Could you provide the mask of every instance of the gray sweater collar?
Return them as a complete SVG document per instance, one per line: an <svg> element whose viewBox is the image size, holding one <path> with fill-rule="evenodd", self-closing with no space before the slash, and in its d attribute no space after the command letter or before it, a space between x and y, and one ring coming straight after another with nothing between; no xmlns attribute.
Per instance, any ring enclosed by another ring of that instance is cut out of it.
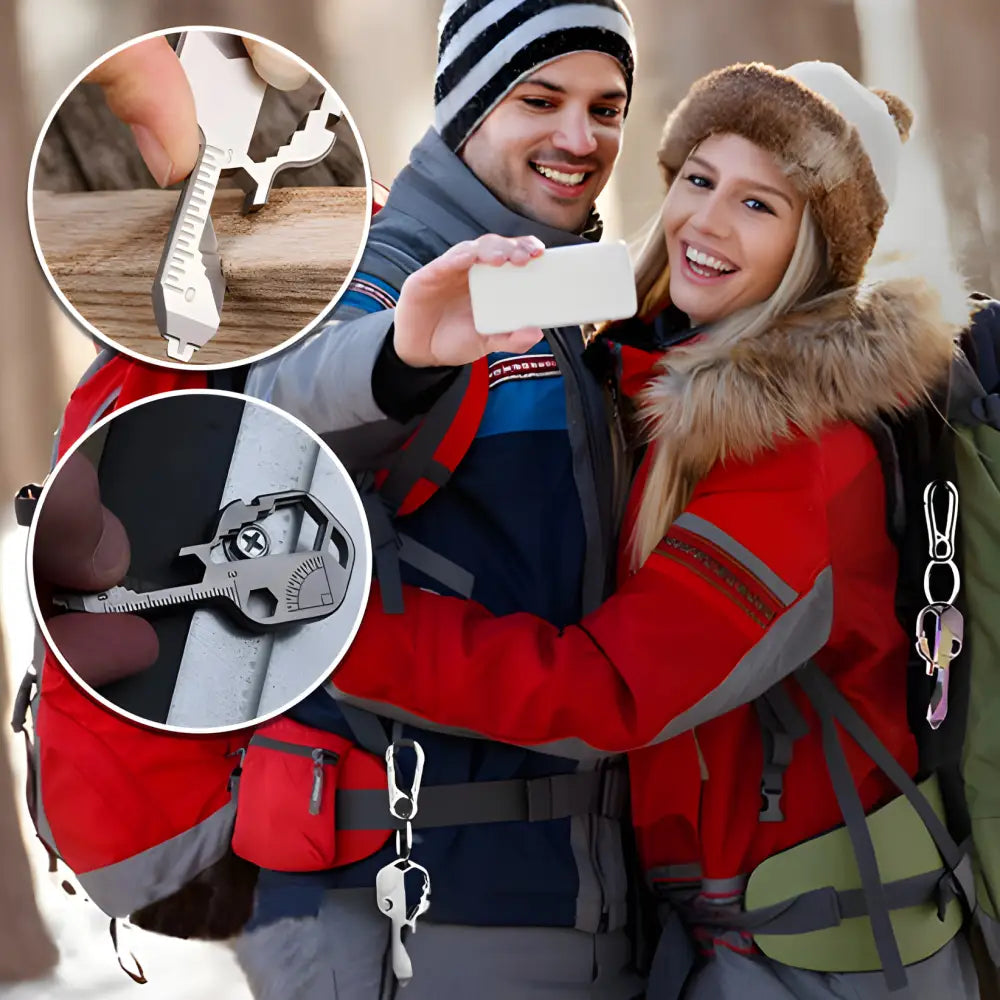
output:
<svg viewBox="0 0 1000 1000"><path fill-rule="evenodd" d="M458 235L457 228L468 232L460 239L468 239L488 232L511 237L535 235L548 247L575 245L598 239L600 235L600 221L594 213L583 236L558 229L516 213L498 201L432 128L412 150L410 160L394 181L386 207L392 206L404 211L436 231L441 231L442 224L447 220L445 236Z"/></svg>

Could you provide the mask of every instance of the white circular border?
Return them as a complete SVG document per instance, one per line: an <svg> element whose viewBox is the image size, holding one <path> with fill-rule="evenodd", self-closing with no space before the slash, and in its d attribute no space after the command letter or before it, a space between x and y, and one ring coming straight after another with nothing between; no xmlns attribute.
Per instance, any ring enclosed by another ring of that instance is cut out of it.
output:
<svg viewBox="0 0 1000 1000"><path fill-rule="evenodd" d="M373 184L367 150L352 115L333 87L303 59L284 47L259 35L231 28L201 25L191 25L158 30L134 38L111 49L89 65L64 90L43 123L33 151L29 167L26 201L30 236L36 257L48 283L64 310L87 331L110 348L145 363L181 371L215 371L260 362L300 340L326 319L346 291L358 268L368 239L373 205ZM34 182L37 164L43 141L55 116L68 95L77 86L98 66L110 57L139 42L171 34L190 31L217 32L249 39L268 45L308 70L310 74L335 94L356 139L365 175L365 209L361 239L354 259L343 282L331 300L312 321L277 345L259 354L233 361L201 365L154 358L126 347L103 333L81 314L62 291L48 267L38 239L33 207Z"/></svg>
<svg viewBox="0 0 1000 1000"><path fill-rule="evenodd" d="M369 524L356 486L340 459L319 436L300 420L269 402L229 391L205 389L187 389L155 394L128 404L112 412L93 424L68 448L47 477L30 525L26 549L26 572L29 597L36 622L45 640L47 650L53 654L75 683L90 697L119 716L144 727L175 734L192 735L225 734L256 727L286 712L328 681L353 643L365 615L370 597L374 558ZM74 670L53 641L38 603L33 568L33 550L39 517L48 494L48 487L68 460L92 435L122 414L157 400L181 395L221 396L264 407L293 424L317 444L349 484L363 531L363 542L366 560L362 603L354 625L350 630L340 652L320 674L315 682L296 697L273 712L237 724L212 727L190 727L172 726L132 714L101 695ZM37 681L41 691L41 665Z"/></svg>

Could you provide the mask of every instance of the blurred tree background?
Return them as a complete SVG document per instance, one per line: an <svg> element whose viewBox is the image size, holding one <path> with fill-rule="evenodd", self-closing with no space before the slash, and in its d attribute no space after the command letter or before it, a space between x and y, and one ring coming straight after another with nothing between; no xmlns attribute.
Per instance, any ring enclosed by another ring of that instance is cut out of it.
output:
<svg viewBox="0 0 1000 1000"><path fill-rule="evenodd" d="M431 120L439 0L117 0L9 0L0 6L0 178L0 297L6 312L0 331L0 499L47 471L52 434L73 384L96 348L57 308L42 279L30 241L25 208L28 167L33 143L49 111L79 73L109 49L143 32L189 24L225 26L260 34L297 52L334 85L350 111L367 148L374 178L388 185ZM870 85L894 90L909 102L918 116L898 199L887 226L886 240L937 254L950 248L970 286L1000 296L1000 120L993 109L1000 90L1000 8L995 0L629 0L640 45L636 87L620 164L600 204L611 236L633 237L658 206L663 192L654 153L666 113L698 75L733 61L762 60L780 66L815 58L837 60ZM0 765L0 983L36 980L56 963L53 936L63 943L64 957L80 947L52 904L46 906L47 931L33 899L20 805L20 761L11 772L11 752L20 752L3 724ZM24 532L14 530L5 499L0 506L8 670L0 670L0 721L9 715L11 679L20 677L30 653L32 628L22 591ZM173 995L219 999L244 996L231 963L217 973L234 992L173 979ZM28 982L23 992L0 986L0 996L41 996ZM114 967L109 948L96 959ZM32 841L31 856L36 863L42 850ZM71 996L52 987L44 996Z"/></svg>

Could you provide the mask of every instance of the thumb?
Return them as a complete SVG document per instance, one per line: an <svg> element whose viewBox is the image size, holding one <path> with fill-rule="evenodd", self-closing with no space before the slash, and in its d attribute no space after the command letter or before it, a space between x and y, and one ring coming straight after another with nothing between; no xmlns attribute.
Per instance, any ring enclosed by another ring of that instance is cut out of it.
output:
<svg viewBox="0 0 1000 1000"><path fill-rule="evenodd" d="M118 583L127 571L130 559L130 547L124 528L118 518L101 504L96 469L84 455L76 452L46 487L35 535L33 554L36 578L52 585L82 590L102 590Z"/></svg>
<svg viewBox="0 0 1000 1000"><path fill-rule="evenodd" d="M244 37L243 42L258 75L270 85L282 91L294 91L303 86L310 78L311 74L305 66L268 44Z"/></svg>

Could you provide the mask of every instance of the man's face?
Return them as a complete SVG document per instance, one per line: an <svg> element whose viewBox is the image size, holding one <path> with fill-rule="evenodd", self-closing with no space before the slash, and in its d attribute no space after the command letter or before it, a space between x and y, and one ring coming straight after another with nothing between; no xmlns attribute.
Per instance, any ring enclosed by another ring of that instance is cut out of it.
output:
<svg viewBox="0 0 1000 1000"><path fill-rule="evenodd" d="M551 226L573 232L583 229L595 200L607 182L620 149L623 118L627 95L624 73L619 63L607 54L589 51L564 56L539 68L517 86L495 107L460 150L460 157L501 202L518 213Z"/></svg>

